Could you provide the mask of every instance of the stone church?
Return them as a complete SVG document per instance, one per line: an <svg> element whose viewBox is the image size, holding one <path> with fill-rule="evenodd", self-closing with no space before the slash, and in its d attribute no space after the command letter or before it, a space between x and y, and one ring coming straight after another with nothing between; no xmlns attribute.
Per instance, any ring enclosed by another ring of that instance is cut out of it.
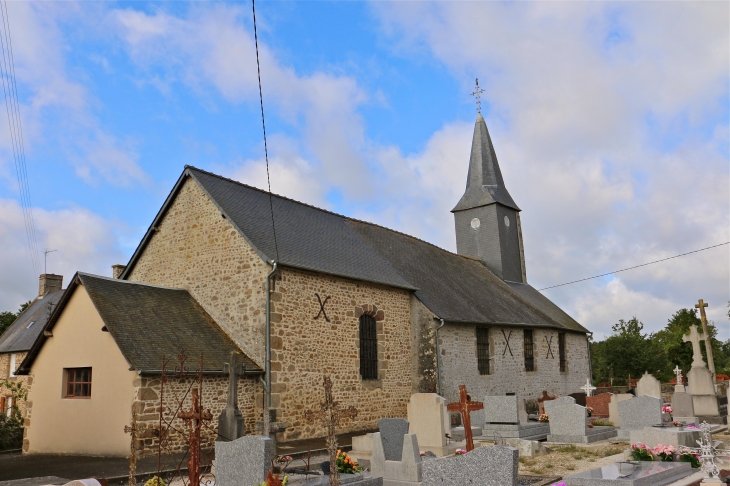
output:
<svg viewBox="0 0 730 486"><path fill-rule="evenodd" d="M121 431L135 409L143 428L156 428L162 353L172 357L183 347L189 356L205 355L205 406L217 417L226 402L227 379L223 369L228 351L235 349L243 355L245 374L239 378L238 399L248 433L254 433L267 399L285 430L277 436L282 443L326 435L322 424L306 422L305 413L322 401L322 374L332 375L335 399L345 406L356 405L360 414L342 428L351 431L374 430L380 417L406 417L406 406L413 392L438 392L451 401L458 399L458 385L465 384L473 397L511 393L534 399L544 390L560 395L576 392L589 376L587 330L527 283L519 208L507 190L484 119L479 115L476 120L465 193L454 209L457 253L452 253L411 236L303 204L187 165L132 257L113 279L80 273L73 278L39 340L24 359L18 373L31 375L24 452L83 452L93 444L95 452L118 456L128 453L130 439ZM96 421L93 427L77 427L72 418L81 415ZM154 433L150 432L140 446L154 449ZM47 438L53 426L65 441ZM270 309L270 337L267 349L267 305ZM101 448L94 441L103 434L109 441ZM103 411L116 419L99 419Z"/></svg>

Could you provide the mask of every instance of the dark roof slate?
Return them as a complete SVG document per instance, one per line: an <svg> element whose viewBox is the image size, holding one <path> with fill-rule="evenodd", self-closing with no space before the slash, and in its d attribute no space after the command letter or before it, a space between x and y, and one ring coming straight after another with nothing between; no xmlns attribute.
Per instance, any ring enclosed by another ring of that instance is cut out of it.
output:
<svg viewBox="0 0 730 486"><path fill-rule="evenodd" d="M232 351L242 355L246 371L254 373L262 371L250 358L245 355L186 290L162 287L87 274L77 273L45 329L51 332L58 318L77 287L83 285L110 334L133 370L143 373L158 373L162 367L162 355L167 356L174 364L179 351L184 350L189 359L187 365L189 370L196 370L199 366L199 356L203 353L203 371L208 372L222 372L224 364L228 362ZM42 336L21 365L20 373L26 375L46 338Z"/></svg>
<svg viewBox="0 0 730 486"><path fill-rule="evenodd" d="M0 353L12 353L29 351L43 330L53 310L63 295L63 291L50 292L42 298L36 299L24 310L5 332L0 337ZM33 326L28 327L32 322Z"/></svg>
<svg viewBox="0 0 730 486"><path fill-rule="evenodd" d="M300 268L413 290L418 298L439 317L451 322L461 322L559 328L583 332L588 331L528 284L513 285L503 281L477 260L452 253L411 236L372 224L352 219L282 197L274 195L272 199L276 224L276 233L280 265ZM188 166L186 172L194 177L217 205L265 260L272 261L276 254L272 228L268 193L235 181ZM134 264L134 256L127 270Z"/></svg>

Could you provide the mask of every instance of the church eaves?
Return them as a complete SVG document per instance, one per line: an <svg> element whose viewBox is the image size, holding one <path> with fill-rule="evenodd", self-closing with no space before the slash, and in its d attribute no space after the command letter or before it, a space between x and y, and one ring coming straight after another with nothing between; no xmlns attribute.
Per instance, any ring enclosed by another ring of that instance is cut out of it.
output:
<svg viewBox="0 0 730 486"><path fill-rule="evenodd" d="M484 119L479 112L475 125L465 194L451 212L461 211L497 203L521 211L507 190L504 182L493 145Z"/></svg>

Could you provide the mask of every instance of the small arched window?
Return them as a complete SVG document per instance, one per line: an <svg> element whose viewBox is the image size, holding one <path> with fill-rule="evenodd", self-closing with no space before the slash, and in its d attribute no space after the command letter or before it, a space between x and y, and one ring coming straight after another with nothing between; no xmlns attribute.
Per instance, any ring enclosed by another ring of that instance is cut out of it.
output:
<svg viewBox="0 0 730 486"><path fill-rule="evenodd" d="M360 340L360 373L363 380L374 380L378 379L378 355L377 344L376 321L371 315L363 314L359 319L360 330L359 334Z"/></svg>

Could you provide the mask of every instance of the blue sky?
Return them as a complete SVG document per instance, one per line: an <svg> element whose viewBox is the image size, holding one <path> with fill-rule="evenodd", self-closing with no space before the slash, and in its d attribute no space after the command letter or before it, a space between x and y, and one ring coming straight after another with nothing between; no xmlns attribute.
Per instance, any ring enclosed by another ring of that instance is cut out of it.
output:
<svg viewBox="0 0 730 486"><path fill-rule="evenodd" d="M273 192L409 233L454 251L452 208L463 191L475 113L472 92L476 76L485 90L482 106L509 190L521 208L529 281L539 288L661 258L730 240L728 177L728 4L723 2L517 2L259 2L257 13ZM250 3L197 2L12 2L8 6L24 132L28 173L40 247L60 250L49 256L49 270L70 278L77 269L109 275L111 264L126 262L186 163L265 188L265 173ZM545 293L600 336L620 318L639 317L650 331L659 329L672 312L703 298L711 303L710 316L729 330L724 314L730 269L727 247L640 270L553 290ZM0 127L0 233L7 249L0 258L0 309L12 309L35 294L36 280L27 248L6 123Z"/></svg>

